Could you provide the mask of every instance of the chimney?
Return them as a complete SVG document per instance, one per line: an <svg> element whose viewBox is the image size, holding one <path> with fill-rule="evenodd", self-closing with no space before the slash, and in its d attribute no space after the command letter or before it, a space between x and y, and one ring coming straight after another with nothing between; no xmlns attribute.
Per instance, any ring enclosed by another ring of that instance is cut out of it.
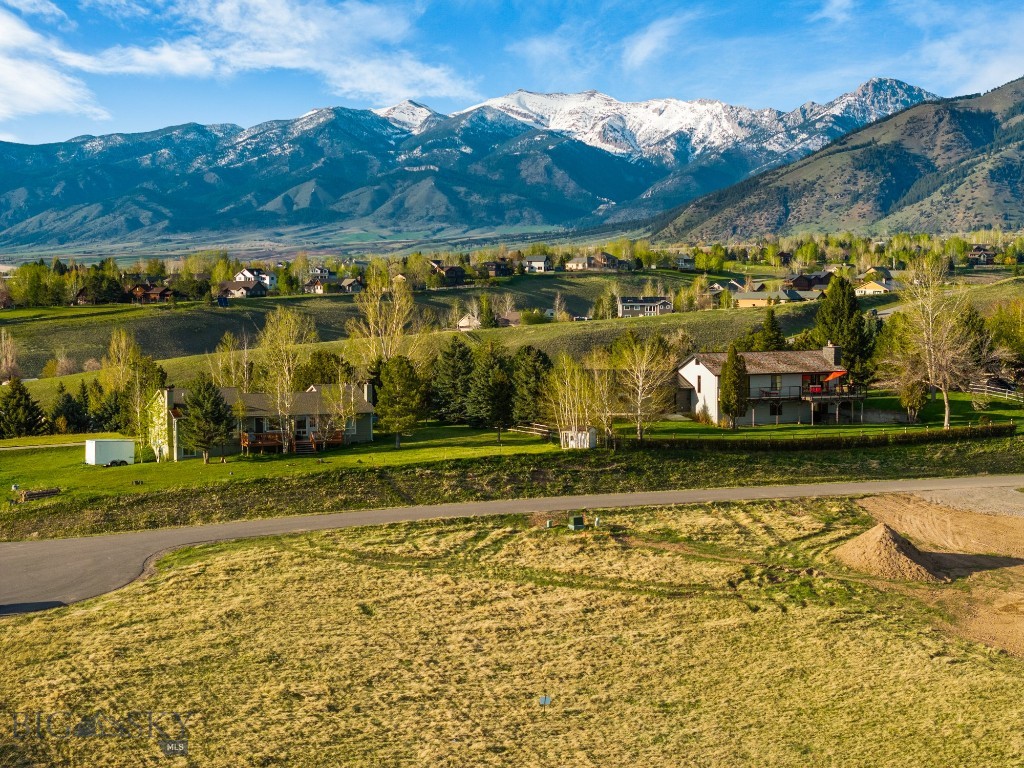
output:
<svg viewBox="0 0 1024 768"><path fill-rule="evenodd" d="M836 366L841 365L841 348L835 345L829 340L827 344L823 349L823 355L827 363Z"/></svg>

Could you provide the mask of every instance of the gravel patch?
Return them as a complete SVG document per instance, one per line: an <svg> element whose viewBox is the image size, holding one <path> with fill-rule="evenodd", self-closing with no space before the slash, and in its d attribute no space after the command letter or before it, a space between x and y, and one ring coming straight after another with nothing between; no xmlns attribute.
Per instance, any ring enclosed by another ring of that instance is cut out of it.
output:
<svg viewBox="0 0 1024 768"><path fill-rule="evenodd" d="M990 515L1024 516L1024 493L1012 488L995 487L985 488L937 490L917 492L915 495L924 500L950 508Z"/></svg>

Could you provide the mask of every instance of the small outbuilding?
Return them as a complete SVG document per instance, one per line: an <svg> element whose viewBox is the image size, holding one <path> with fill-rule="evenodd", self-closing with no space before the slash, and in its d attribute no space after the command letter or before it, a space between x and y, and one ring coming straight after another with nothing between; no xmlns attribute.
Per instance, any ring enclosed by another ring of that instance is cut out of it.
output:
<svg viewBox="0 0 1024 768"><path fill-rule="evenodd" d="M85 464L104 466L117 462L121 464L133 464L135 456L135 441L130 439L92 439L86 441L86 453Z"/></svg>

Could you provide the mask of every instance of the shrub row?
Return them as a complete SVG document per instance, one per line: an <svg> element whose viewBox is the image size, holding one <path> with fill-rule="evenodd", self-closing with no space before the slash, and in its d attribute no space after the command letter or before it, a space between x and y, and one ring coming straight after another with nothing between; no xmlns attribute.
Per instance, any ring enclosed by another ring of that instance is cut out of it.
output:
<svg viewBox="0 0 1024 768"><path fill-rule="evenodd" d="M790 450L794 451L848 449L962 441L1014 436L1017 425L1002 423L972 426L904 431L875 431L867 434L827 435L796 438L777 438L770 434L762 438L732 438L724 437L647 439L642 446L644 450L692 450L705 451L748 452ZM628 449L636 449L640 447L635 439L626 439L621 446Z"/></svg>

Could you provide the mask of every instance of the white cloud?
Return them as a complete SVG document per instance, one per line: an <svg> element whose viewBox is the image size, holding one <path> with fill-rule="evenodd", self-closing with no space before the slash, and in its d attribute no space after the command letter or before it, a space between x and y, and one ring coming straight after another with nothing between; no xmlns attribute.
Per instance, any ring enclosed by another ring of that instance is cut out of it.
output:
<svg viewBox="0 0 1024 768"><path fill-rule="evenodd" d="M916 71L916 77L927 83L934 90L952 95L985 91L1024 76L1024 50L1018 45L1024 34L1024 10L1006 8L998 10L998 22L993 22L993 7L965 8L959 4L920 0L914 4L900 5L905 11L905 20L922 31L922 42L907 53L908 67Z"/></svg>
<svg viewBox="0 0 1024 768"><path fill-rule="evenodd" d="M227 77L247 71L290 70L314 74L338 95L371 100L379 104L411 97L476 98L472 85L446 67L427 63L409 49L418 12L413 7L345 0L155 0L147 7L132 0L82 0L81 5L124 17L145 13L161 16L162 27L177 33L150 45L117 45L95 52L74 51L52 36L43 36L3 6L56 21L58 9L47 0L0 0L0 119L50 112L73 112L97 118L109 117L77 74L107 75L120 74L184 77Z"/></svg>
<svg viewBox="0 0 1024 768"><path fill-rule="evenodd" d="M663 54L669 49L672 42L683 30L686 24L694 18L694 14L676 14L665 18L655 20L642 30L626 38L622 44L622 65L628 71L635 71L641 69L653 59Z"/></svg>
<svg viewBox="0 0 1024 768"><path fill-rule="evenodd" d="M5 5L25 15L33 15L42 17L57 21L67 21L67 14L62 10L49 0L0 0L0 5Z"/></svg>
<svg viewBox="0 0 1024 768"><path fill-rule="evenodd" d="M81 80L64 71L53 62L54 43L31 29L23 20L0 8L0 120L19 116L53 112L85 114L97 119L108 117L107 113L95 103L93 95Z"/></svg>
<svg viewBox="0 0 1024 768"><path fill-rule="evenodd" d="M428 64L404 47L412 35L416 12L405 7L376 4L352 0L332 4L323 0L176 0L163 11L186 32L180 39L165 41L150 47L118 46L88 57L78 54L64 58L67 64L90 72L193 76L229 76L240 72L282 69L308 72L320 77L336 94L382 102L409 97L469 98L476 95L471 86L444 66Z"/></svg>
<svg viewBox="0 0 1024 768"><path fill-rule="evenodd" d="M826 0L821 8L809 18L812 21L825 21L834 24L843 24L851 21L853 12L855 5L855 0Z"/></svg>

